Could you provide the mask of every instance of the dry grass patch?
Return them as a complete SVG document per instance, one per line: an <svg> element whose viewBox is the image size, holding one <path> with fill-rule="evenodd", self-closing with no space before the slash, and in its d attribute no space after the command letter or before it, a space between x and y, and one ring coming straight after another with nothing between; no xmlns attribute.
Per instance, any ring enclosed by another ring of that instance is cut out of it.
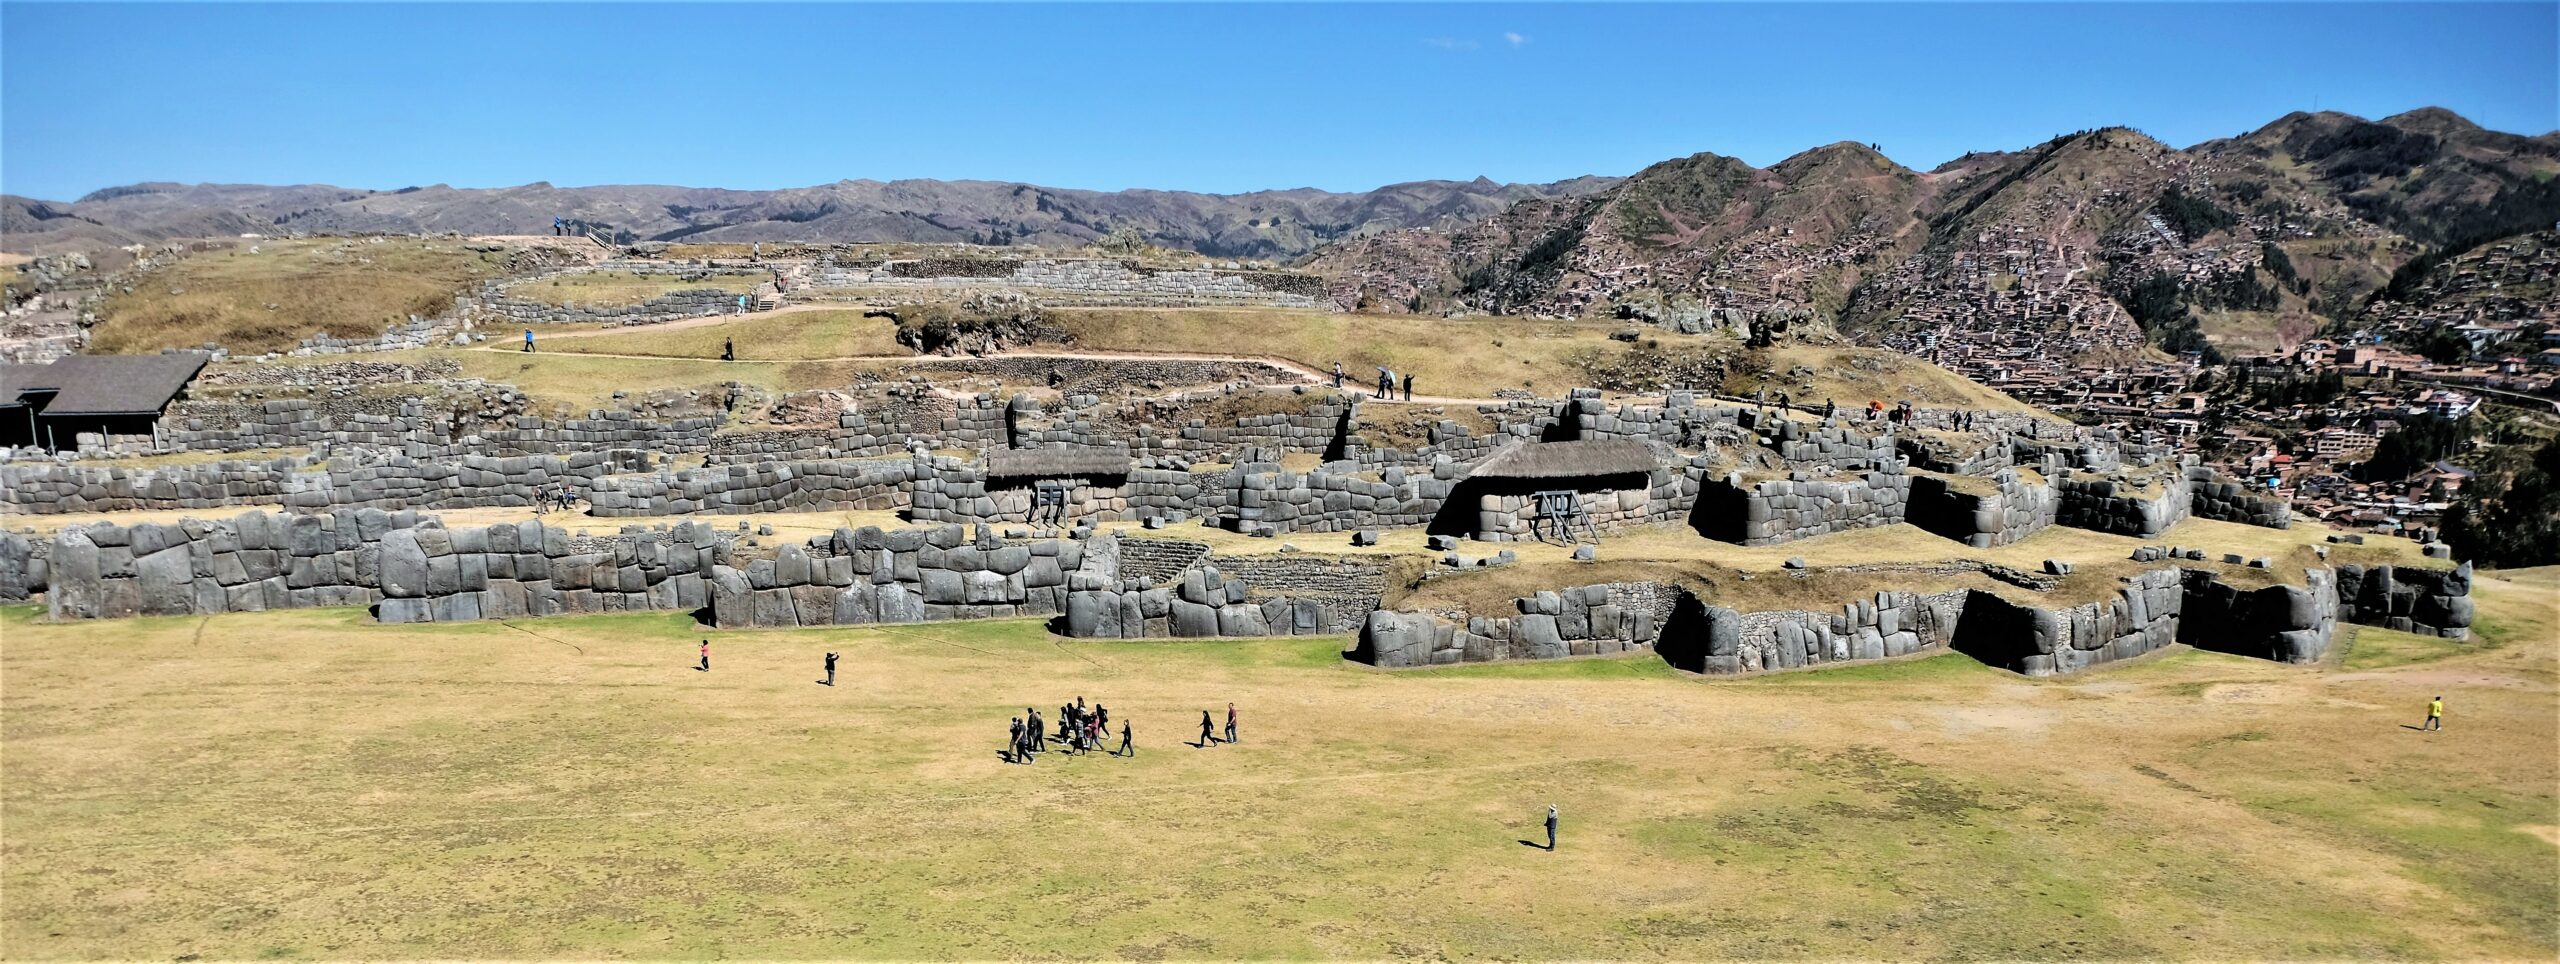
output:
<svg viewBox="0 0 2560 964"><path fill-rule="evenodd" d="M1747 680L1685 678L1644 657L1384 674L1340 663L1337 641L1061 643L1028 622L710 634L680 616L643 614L412 627L371 625L354 609L48 626L15 606L0 616L0 706L8 719L0 936L14 957L1467 958L2069 958L2552 957L2552 844L2529 830L2555 825L2554 685L2472 657L2346 677L2215 654L2185 653L2067 680L2027 681L1950 657ZM1135 759L997 761L1007 716L1080 695L1135 723ZM1245 742L1212 750L1183 747L1203 708L1239 703ZM2438 686L2456 713L2442 738L2398 729ZM1562 848L1524 847L1547 803L1562 806ZM812 683L827 650L846 654L836 688ZM687 668L702 637L713 636L715 672Z"/></svg>
<svg viewBox="0 0 2560 964"><path fill-rule="evenodd" d="M147 274L106 297L92 341L95 351L138 353L216 343L242 354L284 349L314 335L357 338L374 336L414 314L427 317L446 311L455 296L498 274L501 254L467 250L462 242L416 239L264 240L196 254Z"/></svg>
<svg viewBox="0 0 2560 964"><path fill-rule="evenodd" d="M895 324L884 318L863 318L860 308L753 313L710 324L690 324L680 327L641 326L611 329L604 333L559 339L542 345L544 350L570 354L597 353L717 360L725 341L734 344L737 359L749 361L790 361L852 357L912 358L913 352L895 342Z"/></svg>

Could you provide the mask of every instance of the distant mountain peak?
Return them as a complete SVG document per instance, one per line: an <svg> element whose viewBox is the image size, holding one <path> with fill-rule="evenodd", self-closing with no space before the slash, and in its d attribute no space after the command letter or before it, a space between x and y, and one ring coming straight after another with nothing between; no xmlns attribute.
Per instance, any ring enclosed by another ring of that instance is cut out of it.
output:
<svg viewBox="0 0 2560 964"><path fill-rule="evenodd" d="M2430 106L2407 111L2384 118L2381 123L2397 128L2442 136L2447 134L2480 130L2476 124L2449 109Z"/></svg>

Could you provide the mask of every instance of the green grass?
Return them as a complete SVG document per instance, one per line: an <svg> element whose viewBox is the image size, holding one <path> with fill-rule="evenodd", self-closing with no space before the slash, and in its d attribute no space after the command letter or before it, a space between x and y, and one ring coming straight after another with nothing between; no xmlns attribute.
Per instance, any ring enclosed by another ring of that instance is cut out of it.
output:
<svg viewBox="0 0 2560 964"><path fill-rule="evenodd" d="M713 632L671 613L381 627L353 608L49 625L36 605L0 609L1 949L14 958L629 957L900 958L2550 957L2554 952L2553 803L2554 684L2503 662L2554 645L2523 641L2426 665L2341 674L2232 658L2173 657L2050 683L2027 682L1954 655L1741 680L1685 677L1647 655L1387 673L1341 663L1342 638L1141 642L1059 641L1037 619L863 629ZM1007 716L1080 696L1134 722L1138 756L1007 765L994 759ZM1200 712L1241 706L1244 743L1193 750ZM2442 688L2455 730L2414 735L2409 692ZM2531 608L2527 585L2483 579L2483 612ZM1562 807L1563 848L1523 847L1548 803ZM825 650L845 654L836 688L812 684ZM2413 677L2451 665L2490 683ZM715 672L687 668L707 636Z"/></svg>
<svg viewBox="0 0 2560 964"><path fill-rule="evenodd" d="M2477 650L2480 643L2396 631L2379 627L2342 625L2338 629L2336 644L2343 645L2346 651L2341 666L2349 670L2369 670L2431 662Z"/></svg>

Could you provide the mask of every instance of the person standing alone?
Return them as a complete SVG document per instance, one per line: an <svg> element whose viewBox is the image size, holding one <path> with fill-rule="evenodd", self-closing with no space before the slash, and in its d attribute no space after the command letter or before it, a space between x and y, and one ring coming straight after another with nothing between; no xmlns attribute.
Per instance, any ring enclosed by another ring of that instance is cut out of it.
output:
<svg viewBox="0 0 2560 964"><path fill-rule="evenodd" d="M835 682L836 669L839 656L837 652L830 651L824 655L824 667L825 677L822 685L833 686Z"/></svg>
<svg viewBox="0 0 2560 964"><path fill-rule="evenodd" d="M1557 841L1558 811L1556 806L1552 805L1547 810L1545 821L1545 827L1547 838L1547 850L1551 851L1555 850Z"/></svg>
<svg viewBox="0 0 2560 964"><path fill-rule="evenodd" d="M1238 716L1235 704L1230 702L1227 708L1227 715L1224 733L1224 741L1231 744L1238 743Z"/></svg>
<svg viewBox="0 0 2560 964"><path fill-rule="evenodd" d="M2442 730L2441 721L2443 710L2443 698L2439 695L2432 699L2428 705L2425 729L2438 731Z"/></svg>

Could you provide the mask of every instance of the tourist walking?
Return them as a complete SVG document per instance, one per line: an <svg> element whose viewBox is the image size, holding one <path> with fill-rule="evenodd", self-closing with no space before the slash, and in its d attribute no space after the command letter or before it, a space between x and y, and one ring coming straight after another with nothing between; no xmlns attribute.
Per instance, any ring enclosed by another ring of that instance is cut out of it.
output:
<svg viewBox="0 0 2560 964"><path fill-rule="evenodd" d="M2428 705L2425 729L2438 731L2442 729L2441 722L2443 711L2443 699L2440 695L2433 698Z"/></svg>
<svg viewBox="0 0 2560 964"><path fill-rule="evenodd" d="M1043 727L1043 721L1036 711L1026 706L1027 728L1032 752L1037 753L1046 749L1046 737Z"/></svg>
<svg viewBox="0 0 2560 964"><path fill-rule="evenodd" d="M1558 811L1556 806L1552 805L1547 810L1544 823L1547 839L1546 849L1552 852L1556 848L1557 842Z"/></svg>
<svg viewBox="0 0 2560 964"><path fill-rule="evenodd" d="M1393 372L1381 365L1378 369L1378 397L1382 400L1392 400L1394 396L1395 377Z"/></svg>
<svg viewBox="0 0 2560 964"><path fill-rule="evenodd" d="M1218 742L1214 734L1214 725L1210 711L1204 709L1201 723L1200 746L1205 748Z"/></svg>
<svg viewBox="0 0 2560 964"><path fill-rule="evenodd" d="M1124 757L1134 757L1134 752L1130 724L1124 719L1123 725L1121 729L1121 743L1116 755Z"/></svg>
<svg viewBox="0 0 2560 964"><path fill-rule="evenodd" d="M708 672L710 668L710 660L708 640L704 639L700 643L698 671Z"/></svg>
<svg viewBox="0 0 2560 964"><path fill-rule="evenodd" d="M533 330L529 328L524 330L522 352L531 353L535 351L535 339Z"/></svg>
<svg viewBox="0 0 2560 964"><path fill-rule="evenodd" d="M839 656L837 652L830 651L824 654L824 669L825 677L823 681L823 685L831 686L835 685L836 669Z"/></svg>
<svg viewBox="0 0 2560 964"><path fill-rule="evenodd" d="M1345 372L1341 363L1337 360L1332 364L1332 387L1338 391L1343 387Z"/></svg>
<svg viewBox="0 0 2560 964"><path fill-rule="evenodd" d="M1224 733L1224 741L1230 744L1238 743L1238 714L1235 704L1230 702L1227 707L1227 714Z"/></svg>
<svg viewBox="0 0 2560 964"><path fill-rule="evenodd" d="M732 339L724 338L724 345L721 357L721 361L735 361L734 348L734 343Z"/></svg>

